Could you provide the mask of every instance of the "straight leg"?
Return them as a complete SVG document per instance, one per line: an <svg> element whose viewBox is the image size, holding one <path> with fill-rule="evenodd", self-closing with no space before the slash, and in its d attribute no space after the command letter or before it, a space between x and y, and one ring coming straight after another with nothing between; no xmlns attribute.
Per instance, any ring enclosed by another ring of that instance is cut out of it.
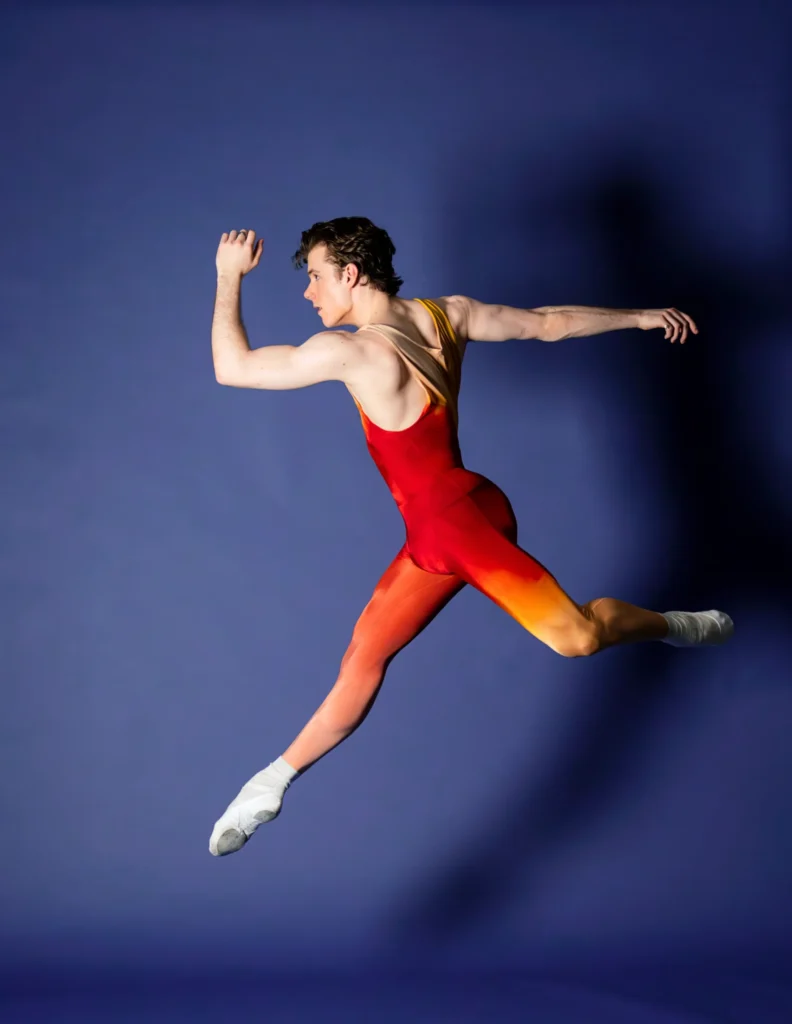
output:
<svg viewBox="0 0 792 1024"><path fill-rule="evenodd" d="M381 687L389 663L398 652L419 634L466 583L456 576L427 572L412 562L405 545L382 576L354 629L351 642L342 660L340 673L330 693L284 754L250 779L216 822L210 836L209 849L214 856L225 856L241 849L261 824L271 821L279 815L285 792L295 775L303 772L346 738L361 724L371 708Z"/></svg>
<svg viewBox="0 0 792 1024"><path fill-rule="evenodd" d="M456 576L431 573L419 568L410 558L404 546L378 582L371 598L356 624L350 644L342 659L339 675L332 689L310 720L282 756L289 765L302 772L349 736L364 720L371 708L381 687L388 666L395 655L422 631L466 583Z"/></svg>

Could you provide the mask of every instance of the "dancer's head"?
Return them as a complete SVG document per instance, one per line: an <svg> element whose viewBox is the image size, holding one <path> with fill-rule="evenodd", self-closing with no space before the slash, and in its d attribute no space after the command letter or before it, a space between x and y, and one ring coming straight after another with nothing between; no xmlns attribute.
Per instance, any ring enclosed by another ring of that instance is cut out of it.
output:
<svg viewBox="0 0 792 1024"><path fill-rule="evenodd" d="M351 312L367 292L380 293L391 297L396 295L403 282L394 272L392 264L395 247L386 231L374 225L367 217L344 217L317 223L302 234L300 247L292 258L295 268L307 266L309 283L304 295L320 313L323 322L327 327L354 322Z"/></svg>

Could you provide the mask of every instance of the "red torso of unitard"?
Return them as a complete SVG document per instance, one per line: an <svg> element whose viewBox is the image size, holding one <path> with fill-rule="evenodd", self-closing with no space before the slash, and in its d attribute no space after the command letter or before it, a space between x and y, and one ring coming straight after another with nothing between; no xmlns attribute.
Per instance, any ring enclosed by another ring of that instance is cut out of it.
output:
<svg viewBox="0 0 792 1024"><path fill-rule="evenodd" d="M448 559L441 554L440 536L449 525L445 513L456 503L478 490L501 529L512 534L516 527L508 500L487 478L464 467L459 444L455 402L460 380L460 358L453 330L439 307L428 300L418 300L430 310L435 321L450 382L450 401L427 390L428 401L417 421L401 431L389 431L371 422L357 402L369 452L383 477L405 521L408 551L416 564L433 572L449 573ZM402 345L404 335L389 326L367 325L392 340L408 363L412 362Z"/></svg>

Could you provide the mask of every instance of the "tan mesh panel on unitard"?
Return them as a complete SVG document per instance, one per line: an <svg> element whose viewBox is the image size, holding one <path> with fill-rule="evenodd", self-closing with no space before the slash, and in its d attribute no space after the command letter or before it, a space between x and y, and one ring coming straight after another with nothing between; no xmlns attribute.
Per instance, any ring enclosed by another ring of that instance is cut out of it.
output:
<svg viewBox="0 0 792 1024"><path fill-rule="evenodd" d="M402 331L390 325L380 324L365 325L367 329L374 330L386 336L395 346L414 371L417 378L437 403L448 407L455 427L458 429L458 399L461 383L461 373L462 357L455 333L446 314L436 303L428 299L417 299L430 313L434 321L441 351L434 354Z"/></svg>

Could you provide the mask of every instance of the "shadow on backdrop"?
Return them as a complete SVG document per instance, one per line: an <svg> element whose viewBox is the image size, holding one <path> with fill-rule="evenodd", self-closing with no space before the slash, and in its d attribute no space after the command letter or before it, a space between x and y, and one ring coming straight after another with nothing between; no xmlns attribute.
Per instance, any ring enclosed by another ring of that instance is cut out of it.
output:
<svg viewBox="0 0 792 1024"><path fill-rule="evenodd" d="M627 359L610 360L607 371L616 389L642 389L642 430L654 435L650 449L658 452L660 480L668 481L677 530L667 553L665 574L646 585L645 604L653 609L732 607L743 593L752 605L775 606L790 615L791 544L780 500L769 491L752 457L751 445L730 412L737 377L730 363L777 324L785 311L780 266L759 268L752 262L738 272L695 259L679 226L685 222L671 200L653 185L651 170L640 159L622 156L572 197L566 186L543 208L543 215L569 216L570 202L596 240L613 301L600 304L653 308L667 301L692 315L702 332L685 347L684 358L650 362L650 346L634 344ZM479 844L460 852L455 861L435 864L430 877L401 895L391 916L392 937L398 945L444 944L502 912L518 889L522 898L565 844L573 843L587 825L631 796L634 760L666 705L680 695L664 681L669 658L686 656L661 644L624 647L617 658L604 651L595 677L587 676L587 687L602 682L601 699L571 724L558 760L547 765L542 777L516 769L514 775L520 782L499 819L483 821ZM491 270L479 275L482 291L505 296L498 300L517 305L525 284L499 268L496 282ZM530 353L515 347L511 371L518 378L532 373ZM482 207L491 203L492 188L484 187ZM517 200L514 220L523 221Z"/></svg>

